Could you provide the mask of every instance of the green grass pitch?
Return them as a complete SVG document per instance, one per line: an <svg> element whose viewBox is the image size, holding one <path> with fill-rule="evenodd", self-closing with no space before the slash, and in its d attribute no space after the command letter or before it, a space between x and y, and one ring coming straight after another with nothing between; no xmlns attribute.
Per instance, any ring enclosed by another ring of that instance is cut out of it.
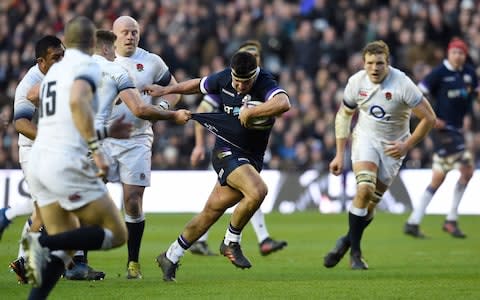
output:
<svg viewBox="0 0 480 300"><path fill-rule="evenodd" d="M348 256L333 269L323 268L323 257L330 249L338 236L346 232L347 218L345 214L335 215L321 215L317 211L287 215L275 213L266 215L268 229L273 237L287 240L289 244L284 250L266 257L259 254L256 238L250 224L244 230L242 248L254 266L248 270L237 269L223 256L201 257L186 253L178 270L176 283L166 283L162 281L161 272L154 260L178 235L187 221L191 218L192 214L148 214L140 261L144 278L134 281L125 279L126 247L104 252L90 252L89 259L92 266L107 273L106 279L98 282L68 281L61 279L51 294L49 299L136 299L346 299L480 299L480 216L462 216L459 223L469 238L462 240L453 238L441 231L443 216L426 216L422 228L431 238L427 240L416 240L403 234L402 230L406 215L377 214L376 218L364 234L363 253L371 269L364 271L351 271L348 266ZM0 243L0 299L26 299L31 286L17 284L14 274L8 271L8 263L16 257L18 237L25 218L18 218L6 231ZM212 228L209 239L210 246L217 252L228 222L228 216L224 216Z"/></svg>

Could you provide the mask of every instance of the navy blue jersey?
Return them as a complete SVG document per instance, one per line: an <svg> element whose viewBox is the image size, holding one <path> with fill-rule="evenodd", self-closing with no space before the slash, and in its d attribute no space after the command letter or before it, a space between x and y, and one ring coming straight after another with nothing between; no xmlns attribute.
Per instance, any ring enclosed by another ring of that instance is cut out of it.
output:
<svg viewBox="0 0 480 300"><path fill-rule="evenodd" d="M210 100L217 104L213 106L218 108L219 112L217 115L213 114L198 114L209 120L203 123L199 120L205 127L207 122L217 130L215 133L217 136L215 149L227 146L234 146L248 154L258 158L263 156L267 146L271 128L260 130L246 128L241 125L238 117L241 106L247 101L255 101L266 102L274 96L280 93L287 93L280 88L270 73L261 69L251 89L248 94L238 94L232 85L231 69L227 68L221 72L202 78L200 85L202 93L211 95ZM198 116L193 118L198 120L200 116Z"/></svg>
<svg viewBox="0 0 480 300"><path fill-rule="evenodd" d="M449 127L460 129L463 127L463 118L471 111L473 101L475 98L478 86L477 76L473 67L469 65L465 65L463 69L455 72L446 59L442 64L438 66L420 82L419 86L424 92L428 92L432 97L434 110L438 118L444 120Z"/></svg>

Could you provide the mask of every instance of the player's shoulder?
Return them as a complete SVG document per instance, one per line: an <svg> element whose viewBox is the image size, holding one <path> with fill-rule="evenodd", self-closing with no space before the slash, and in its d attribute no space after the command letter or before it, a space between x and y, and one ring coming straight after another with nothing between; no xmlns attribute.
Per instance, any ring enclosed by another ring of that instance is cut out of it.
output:
<svg viewBox="0 0 480 300"><path fill-rule="evenodd" d="M360 70L355 73L351 75L348 79L348 86L352 87L353 86L357 86L368 80L368 76L366 71L364 70Z"/></svg>
<svg viewBox="0 0 480 300"><path fill-rule="evenodd" d="M44 77L44 75L40 70L38 66L38 64L36 64L30 68L29 69L22 79L21 78L20 84L34 84L40 82Z"/></svg>
<svg viewBox="0 0 480 300"><path fill-rule="evenodd" d="M134 57L139 60L145 60L143 61L152 60L161 60L161 57L158 55L154 53L148 51L142 48L137 48L135 52Z"/></svg>

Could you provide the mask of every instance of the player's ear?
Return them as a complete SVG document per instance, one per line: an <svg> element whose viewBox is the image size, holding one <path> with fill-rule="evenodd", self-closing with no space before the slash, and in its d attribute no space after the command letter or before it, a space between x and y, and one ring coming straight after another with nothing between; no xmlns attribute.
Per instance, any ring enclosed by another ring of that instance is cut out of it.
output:
<svg viewBox="0 0 480 300"><path fill-rule="evenodd" d="M40 57L36 59L37 64L41 67L44 67L45 61L45 59L41 57Z"/></svg>

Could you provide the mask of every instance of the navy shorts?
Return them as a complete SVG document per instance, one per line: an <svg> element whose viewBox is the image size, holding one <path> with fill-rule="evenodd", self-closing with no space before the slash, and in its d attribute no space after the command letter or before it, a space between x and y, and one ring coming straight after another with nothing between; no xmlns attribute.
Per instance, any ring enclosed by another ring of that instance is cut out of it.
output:
<svg viewBox="0 0 480 300"><path fill-rule="evenodd" d="M214 169L218 175L218 180L222 186L227 186L227 178L229 174L242 165L246 164L250 164L259 172L262 170L263 160L258 159L251 156L239 150L235 147L221 147L214 150L212 154L212 165Z"/></svg>

